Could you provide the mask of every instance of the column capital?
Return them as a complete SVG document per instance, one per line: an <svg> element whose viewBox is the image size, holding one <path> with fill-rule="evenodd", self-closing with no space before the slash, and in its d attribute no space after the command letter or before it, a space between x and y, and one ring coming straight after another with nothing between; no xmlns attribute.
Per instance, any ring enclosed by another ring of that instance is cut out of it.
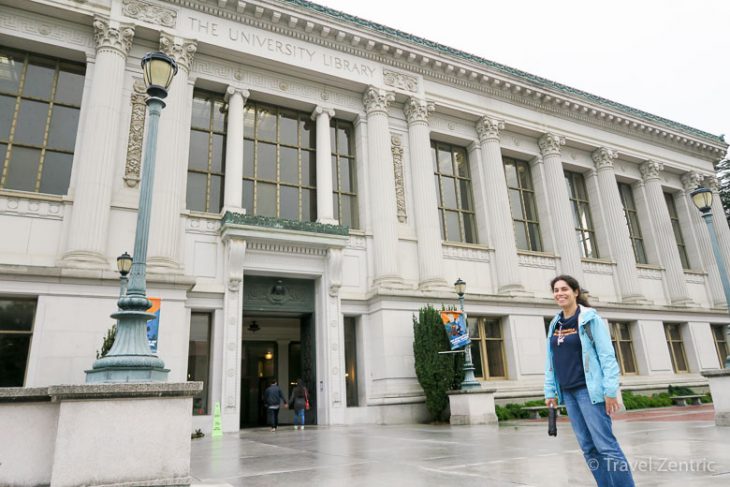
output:
<svg viewBox="0 0 730 487"><path fill-rule="evenodd" d="M695 171L689 171L691 172L684 173L681 177L681 182L686 193L693 190L701 185L705 176Z"/></svg>
<svg viewBox="0 0 730 487"><path fill-rule="evenodd" d="M594 162L597 171L606 168L613 168L613 160L618 157L618 153L616 150L604 147L600 147L592 152L592 159Z"/></svg>
<svg viewBox="0 0 730 487"><path fill-rule="evenodd" d="M332 108L319 105L316 106L311 115L311 120L315 120L321 115L326 115L330 118L334 117L336 111Z"/></svg>
<svg viewBox="0 0 730 487"><path fill-rule="evenodd" d="M242 89L231 85L229 85L226 89L224 96L224 101L228 103L233 96L238 94L242 97L244 104L250 96L250 92L246 89Z"/></svg>
<svg viewBox="0 0 730 487"><path fill-rule="evenodd" d="M390 103L394 101L395 97L394 93L370 86L365 92L363 98L363 103L368 114L378 112L387 112L387 109Z"/></svg>
<svg viewBox="0 0 730 487"><path fill-rule="evenodd" d="M160 36L160 51L174 59L179 67L189 73L192 65L193 58L197 50L197 41L188 39L181 39L161 31Z"/></svg>
<svg viewBox="0 0 730 487"><path fill-rule="evenodd" d="M121 24L117 22L111 22L108 18L96 15L94 18L93 24L94 30L94 38L97 50L98 51L104 48L115 50L125 58L130 51L134 35L134 26L130 24Z"/></svg>
<svg viewBox="0 0 730 487"><path fill-rule="evenodd" d="M495 118L484 116L476 123L476 129L480 141L483 142L489 140L499 140L500 135L500 131L504 129L505 125L504 121Z"/></svg>
<svg viewBox="0 0 730 487"><path fill-rule="evenodd" d="M703 181L704 185L710 189L711 189L713 193L719 193L720 188L720 184L718 178L713 175L705 175Z"/></svg>
<svg viewBox="0 0 730 487"><path fill-rule="evenodd" d="M643 180L647 181L651 179L659 179L660 177L659 173L664 170L664 164L661 162L653 160L646 160L641 164L639 168L642 175Z"/></svg>
<svg viewBox="0 0 730 487"><path fill-rule="evenodd" d="M419 122L427 123L429 114L435 110L435 105L431 102L414 97L410 97L406 102L403 110L409 124Z"/></svg>
<svg viewBox="0 0 730 487"><path fill-rule="evenodd" d="M538 141L538 145L543 156L552 155L560 155L560 146L565 145L565 137L552 133L544 133Z"/></svg>

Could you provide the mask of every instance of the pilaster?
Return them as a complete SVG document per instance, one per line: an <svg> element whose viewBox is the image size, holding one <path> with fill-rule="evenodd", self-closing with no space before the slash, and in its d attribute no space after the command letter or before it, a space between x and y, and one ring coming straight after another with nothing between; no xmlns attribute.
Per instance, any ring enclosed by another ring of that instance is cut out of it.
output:
<svg viewBox="0 0 730 487"><path fill-rule="evenodd" d="M244 157L244 127L243 122L244 106L250 94L248 90L242 90L232 86L228 86L225 96L225 100L228 104L225 173L225 185L223 214L227 211L244 214L242 206L242 185Z"/></svg>
<svg viewBox="0 0 730 487"><path fill-rule="evenodd" d="M246 241L234 239L227 239L224 243L225 268L224 279L224 307L223 340L223 355L220 359L222 364L221 402L224 431L238 431L240 418L240 384L242 343L243 278L243 264L247 246Z"/></svg>
<svg viewBox="0 0 730 487"><path fill-rule="evenodd" d="M317 221L321 223L330 224L337 224L337 220L334 215L333 190L333 180L331 156L332 151L331 147L330 124L331 118L335 115L335 111L331 108L321 106L317 106L310 117L315 120L316 126L316 173L317 187L316 191L317 205Z"/></svg>

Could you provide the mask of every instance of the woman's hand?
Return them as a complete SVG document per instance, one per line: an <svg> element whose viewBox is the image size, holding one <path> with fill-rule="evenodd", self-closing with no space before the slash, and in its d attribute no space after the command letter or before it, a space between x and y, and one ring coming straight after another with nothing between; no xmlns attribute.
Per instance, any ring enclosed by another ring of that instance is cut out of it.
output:
<svg viewBox="0 0 730 487"><path fill-rule="evenodd" d="M549 398L544 400L547 407L556 408L557 406L557 399L555 398Z"/></svg>
<svg viewBox="0 0 730 487"><path fill-rule="evenodd" d="M617 399L611 397L605 396L605 404L606 412L608 415L612 415L614 413L619 411L620 410L620 406Z"/></svg>

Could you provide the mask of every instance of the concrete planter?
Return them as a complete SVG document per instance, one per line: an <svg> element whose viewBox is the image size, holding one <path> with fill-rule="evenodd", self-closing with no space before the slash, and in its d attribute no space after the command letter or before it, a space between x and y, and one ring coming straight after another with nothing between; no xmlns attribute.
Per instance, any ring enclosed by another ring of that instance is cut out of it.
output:
<svg viewBox="0 0 730 487"><path fill-rule="evenodd" d="M702 375L708 379L715 412L715 421L717 426L730 426L730 369L723 369L719 370L709 371L702 372Z"/></svg>
<svg viewBox="0 0 730 487"><path fill-rule="evenodd" d="M450 420L450 424L455 425L467 425L496 424L498 421L495 410L494 394L496 390L495 388L478 388L480 389L461 390L448 392L451 413Z"/></svg>

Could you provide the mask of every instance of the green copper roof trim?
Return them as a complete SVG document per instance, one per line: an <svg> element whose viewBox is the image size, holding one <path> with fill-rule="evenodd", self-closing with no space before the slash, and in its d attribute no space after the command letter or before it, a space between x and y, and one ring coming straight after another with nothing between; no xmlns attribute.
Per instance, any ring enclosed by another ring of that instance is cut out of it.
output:
<svg viewBox="0 0 730 487"><path fill-rule="evenodd" d="M227 211L221 219L221 225L230 224L245 225L268 228L290 230L344 236L349 236L349 227L345 226L283 219L263 216L246 215Z"/></svg>
<svg viewBox="0 0 730 487"><path fill-rule="evenodd" d="M663 125L667 127L710 139L714 142L723 145L727 145L722 137L677 122L574 88L523 71L432 41L349 14L305 0L282 0L283 2L303 7L334 18L352 23L358 26L372 30L400 41L404 41L435 50L451 56L484 65L506 74L518 77L542 88L556 90L613 109Z"/></svg>

